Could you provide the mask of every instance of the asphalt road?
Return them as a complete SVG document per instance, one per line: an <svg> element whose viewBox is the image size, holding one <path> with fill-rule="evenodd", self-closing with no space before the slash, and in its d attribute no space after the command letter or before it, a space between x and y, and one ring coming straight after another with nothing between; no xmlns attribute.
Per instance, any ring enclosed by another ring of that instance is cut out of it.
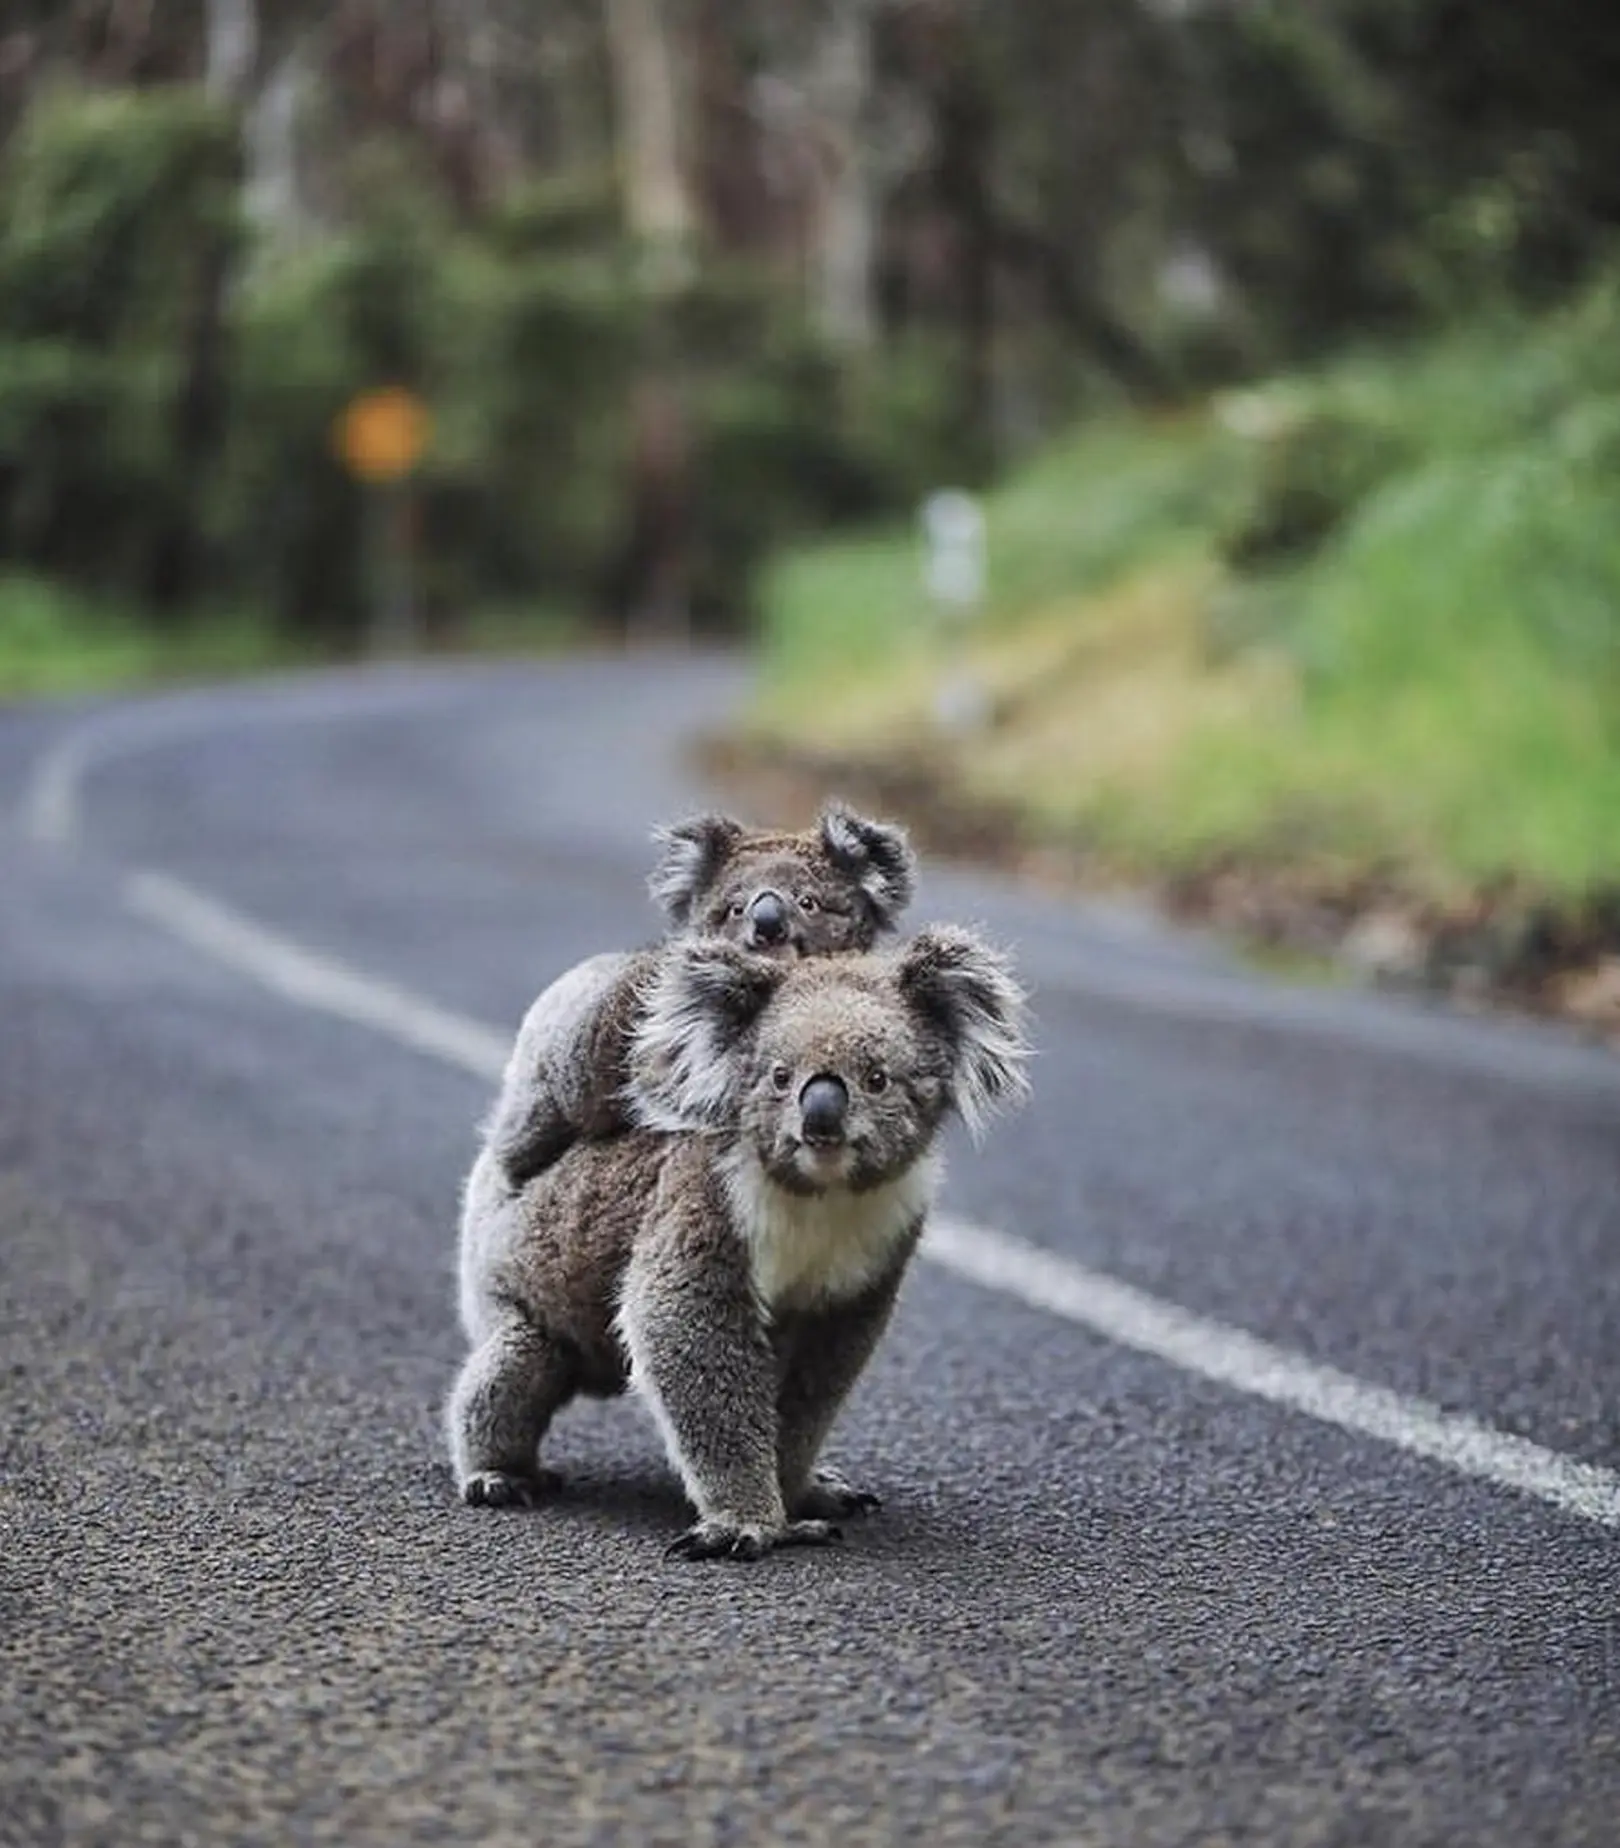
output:
<svg viewBox="0 0 1620 1848"><path fill-rule="evenodd" d="M646 937L647 826L699 802L678 744L737 693L725 662L601 661L314 680L76 710L0 712L0 1843L521 1843L1614 1843L1620 1836L1620 1142L1620 1063L1547 1031L1272 987L1143 919L932 871L915 915L979 919L1015 951L1038 996L1036 1099L978 1152L953 1151L952 1213L1188 1314L1187 1355L1145 1352L1059 1305L923 1263L832 1448L887 1504L841 1548L728 1567L664 1562L682 1507L649 1423L629 1404L576 1408L555 1434L564 1498L533 1514L458 1508L437 1437L437 1409L460 1355L450 1287L456 1193L491 1086L459 1059L280 988L149 898L142 872L413 1000L509 1031L538 986L579 955ZM1287 1403L1276 1369L1347 1380L1389 1428ZM1518 1437L1596 1496L1596 1512L1501 1482ZM1425 1452L1411 1408L1480 1421L1450 1465Z"/></svg>

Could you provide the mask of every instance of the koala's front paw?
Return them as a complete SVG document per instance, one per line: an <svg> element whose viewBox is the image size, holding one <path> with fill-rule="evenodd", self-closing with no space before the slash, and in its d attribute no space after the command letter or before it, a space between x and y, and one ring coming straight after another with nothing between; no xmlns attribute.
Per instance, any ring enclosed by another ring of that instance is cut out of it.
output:
<svg viewBox="0 0 1620 1848"><path fill-rule="evenodd" d="M551 1470L538 1469L528 1474L491 1470L475 1472L461 1485L461 1499L470 1507L534 1507L546 1496L556 1492L561 1486L561 1477Z"/></svg>
<svg viewBox="0 0 1620 1848"><path fill-rule="evenodd" d="M755 1561L774 1549L791 1546L826 1545L842 1541L842 1530L826 1519L795 1519L779 1526L739 1522L721 1516L699 1520L666 1549L666 1557L690 1560L727 1558Z"/></svg>
<svg viewBox="0 0 1620 1848"><path fill-rule="evenodd" d="M826 1467L815 1470L809 1482L794 1500L793 1512L797 1517L834 1521L856 1515L864 1515L881 1509L881 1500L876 1494L856 1488L836 1470Z"/></svg>

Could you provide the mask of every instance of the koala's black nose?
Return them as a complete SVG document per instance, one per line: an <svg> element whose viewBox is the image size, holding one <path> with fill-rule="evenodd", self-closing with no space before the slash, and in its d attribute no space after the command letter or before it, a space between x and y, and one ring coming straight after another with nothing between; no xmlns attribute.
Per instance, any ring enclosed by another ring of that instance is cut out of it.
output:
<svg viewBox="0 0 1620 1848"><path fill-rule="evenodd" d="M802 1089L799 1100L804 1139L813 1144L835 1144L842 1140L849 1101L849 1094L843 1082L835 1077L823 1075L811 1078Z"/></svg>
<svg viewBox="0 0 1620 1848"><path fill-rule="evenodd" d="M790 919L788 909L782 898L774 891L764 890L755 897L749 908L752 942L760 946L777 946L785 943L789 935Z"/></svg>

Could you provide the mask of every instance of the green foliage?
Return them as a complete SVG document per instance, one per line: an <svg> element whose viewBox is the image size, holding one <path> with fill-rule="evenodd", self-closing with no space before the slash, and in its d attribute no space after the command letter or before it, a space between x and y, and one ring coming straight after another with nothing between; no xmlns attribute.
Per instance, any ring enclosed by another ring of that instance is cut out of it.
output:
<svg viewBox="0 0 1620 1848"><path fill-rule="evenodd" d="M488 216L487 233L497 253L518 257L587 253L599 254L625 242L617 176L611 172L538 179L515 188L496 203Z"/></svg>
<svg viewBox="0 0 1620 1848"><path fill-rule="evenodd" d="M193 272L199 245L235 233L236 142L228 120L196 92L188 90L84 94L66 89L37 102L7 150L4 177L4 237L0 247L0 329L10 338L39 338L107 346L134 336L156 343L181 333L187 314L186 278Z"/></svg>
<svg viewBox="0 0 1620 1848"><path fill-rule="evenodd" d="M1326 7L1304 8L1283 0L1261 0L1253 7L1205 9L1187 28L1203 82L1224 100L1221 158L1203 175L1192 222L1241 297L1251 360L1276 361L1320 350L1350 330L1389 329L1412 321L1423 306L1422 231L1431 203L1424 166L1412 160L1399 89L1354 49L1344 29L1360 0L1330 0Z"/></svg>
<svg viewBox="0 0 1620 1848"><path fill-rule="evenodd" d="M213 517L227 571L249 598L272 610L290 627L352 633L362 616L364 591L360 576L361 499L333 449L337 417L357 390L389 380L359 343L355 302L372 293L367 252L345 241L283 258L239 298L233 322L232 416Z"/></svg>
<svg viewBox="0 0 1620 1848"><path fill-rule="evenodd" d="M54 580L13 572L0 573L0 699L72 693L118 683L198 679L265 670L298 659L295 651L261 614L210 610L191 621L155 628L138 609L74 591Z"/></svg>
<svg viewBox="0 0 1620 1848"><path fill-rule="evenodd" d="M1220 537L1220 551L1227 562L1240 570L1264 569L1302 558L1321 544L1380 481L1399 467L1403 459L1402 435L1387 425L1320 406L1288 419L1261 443L1259 457L1246 472L1242 495Z"/></svg>
<svg viewBox="0 0 1620 1848"><path fill-rule="evenodd" d="M1096 424L1016 475L988 499L992 598L974 648L993 683L1010 690L1004 722L963 759L966 779L1144 865L1198 864L1228 853L1405 865L1434 884L1515 875L1559 894L1594 889L1614 877L1620 777L1620 277L1606 275L1563 311L1536 321L1494 319L1399 354L1365 354L1216 403L1204 417ZM768 580L769 722L809 742L838 716L840 748L859 748L841 714L870 709L874 752L927 723L926 620L912 535L899 532L791 553Z"/></svg>
<svg viewBox="0 0 1620 1848"><path fill-rule="evenodd" d="M845 389L845 438L860 458L873 487L871 504L863 512L914 507L922 495L946 482L970 480L978 464L977 443L965 443L958 405L960 360L939 338L916 332L864 357L852 370Z"/></svg>
<svg viewBox="0 0 1620 1848"><path fill-rule="evenodd" d="M924 490L949 477L952 457L949 397L931 353L911 351L898 354L893 370L855 371L802 329L774 335L764 328L760 359L745 371L718 372L696 395L700 466L698 607L725 616L751 607L754 576L774 549L803 534L912 506Z"/></svg>
<svg viewBox="0 0 1620 1848"><path fill-rule="evenodd" d="M1491 322L1396 358L1365 356L1291 387L1317 416L1377 432L1382 465L1342 498L1336 522L1269 593L1241 578L1226 591L1229 602L1254 597L1269 611L1256 633L1295 664L1301 699L1285 727L1208 739L1189 759L1187 827L1221 838L1266 836L1301 789L1332 811L1322 835L1476 877L1514 871L1571 891L1613 875L1613 806L1620 801L1620 526L1613 514L1620 483L1620 297L1614 277L1600 277L1575 305L1538 323Z"/></svg>
<svg viewBox="0 0 1620 1848"><path fill-rule="evenodd" d="M1446 314L1468 313L1489 293L1542 304L1559 298L1603 256L1620 216L1620 120L1613 106L1613 75L1620 52L1620 15L1604 0L1548 0L1532 10L1509 0L1476 0L1465 6L1434 0L1331 0L1325 18L1361 66L1381 84L1405 166L1420 182L1431 207L1421 260L1431 273L1430 302Z"/></svg>
<svg viewBox="0 0 1620 1848"><path fill-rule="evenodd" d="M241 581L293 623L316 621L340 639L353 637L365 606L364 498L333 452L333 427L356 394L386 384L407 383L427 401L435 428L415 485L422 586L431 612L448 619L484 600L580 592L601 573L622 474L622 423L639 310L617 272L591 258L497 254L477 239L374 218L365 229L267 267L237 308L237 401L223 530Z"/></svg>
<svg viewBox="0 0 1620 1848"><path fill-rule="evenodd" d="M367 617L368 538L363 490L349 475L334 446L338 420L355 396L386 386L405 385L436 407L447 339L454 322L444 270L449 229L414 175L385 146L374 145L355 161L350 180L366 211L352 226L298 249L265 251L247 270L231 310L230 412L211 520L223 577L234 591L271 610L289 631L351 648Z"/></svg>
<svg viewBox="0 0 1620 1848"><path fill-rule="evenodd" d="M422 481L426 535L440 596L448 605L531 592L589 602L600 584L616 534L624 483L629 395L644 312L622 265L602 257L541 252L502 259L468 239L451 251L441 275L442 299L435 390L440 429Z"/></svg>
<svg viewBox="0 0 1620 1848"><path fill-rule="evenodd" d="M1006 624L1051 598L1105 588L1126 573L1197 543L1220 507L1227 488L1227 463L1217 439L1203 420L1182 416L1134 419L1115 416L1088 424L1014 475L991 500L988 512L992 618Z"/></svg>
<svg viewBox="0 0 1620 1848"><path fill-rule="evenodd" d="M482 606L629 604L680 577L703 624L741 627L776 549L839 523L909 516L929 488L982 481L991 450L1025 444L1107 390L1164 406L1171 383L1244 378L1467 313L1472 330L1394 362L1367 355L1263 391L1261 435L1197 414L1095 426L1019 475L992 506L993 620L1101 589L1170 553L1213 555L1229 574L1206 623L1213 653L1275 647L1316 687L1346 643L1311 586L1388 494L1439 507L1484 456L1544 524L1585 497L1613 452L1614 316L1597 298L1528 339L1490 314L1562 299L1620 224L1620 133L1607 79L1620 32L1603 1L1271 0L1214 8L1090 0L1083 8L951 8L937 21L877 19L864 121L874 132L873 351L835 350L806 328L823 230L808 136L753 106L773 80L805 96L802 47L750 8L720 9L682 49L706 64L685 121L697 262L684 285L656 272L629 236L606 101L612 49L586 11L491 85L450 41L424 60L398 6L374 8L358 39L290 24L303 93L293 126L298 222L257 236L240 213L241 121L160 75L199 68L201 13L160 9L122 93L54 89L35 73L86 58L100 28L47 30L0 150L0 557L173 622L194 603L261 607L301 640L353 647L368 606L368 501L332 453L333 422L357 392L406 383L427 401L435 434L410 489L420 591L442 633ZM851 583L870 567L879 632L926 629L909 531L893 566L860 541L832 569ZM1575 548L1570 572L1601 584L1605 565Z"/></svg>
<svg viewBox="0 0 1620 1848"><path fill-rule="evenodd" d="M1001 196L1023 198L1042 235L1058 248L1075 290L1125 316L1168 374L1199 386L1315 360L1350 339L1391 338L1475 313L1490 299L1538 308L1559 300L1602 260L1620 221L1620 117L1612 105L1620 16L1605 0L1553 0L1535 9L1513 0L1247 0L1246 5L1140 6L1126 0L1094 0L1084 8L981 8L977 56L1000 69ZM1176 257L1204 264L1190 303L1163 285Z"/></svg>
<svg viewBox="0 0 1620 1848"><path fill-rule="evenodd" d="M1083 427L986 495L987 602L982 621L991 629L1015 629L1057 600L1105 588L1132 570L1197 545L1224 501L1229 467L1219 436L1203 421L1110 419ZM937 623L924 586L921 535L909 524L783 552L764 579L763 614L767 675L778 686L809 686L813 702L824 679L836 681L855 667L881 668L886 657L911 653L933 635Z"/></svg>
<svg viewBox="0 0 1620 1848"><path fill-rule="evenodd" d="M0 552L89 581L140 589L191 488L184 417L196 359L194 337L212 269L237 240L235 136L226 120L190 91L84 96L65 90L38 102L7 147L0 173Z"/></svg>
<svg viewBox="0 0 1620 1848"><path fill-rule="evenodd" d="M479 607L537 599L592 604L602 593L626 540L636 382L654 368L683 403L693 469L686 550L699 618L734 625L747 613L760 560L784 536L895 505L914 491L929 465L927 369L903 365L856 383L783 312L781 289L737 266L707 271L657 310L619 225L614 191L603 176L517 188L479 220L456 222L402 144L374 139L350 150L343 172L348 221L291 247L247 245L237 222L236 130L192 91L106 96L65 92L33 108L0 169L0 552L141 607L156 592L177 531L191 533L207 565L188 590L268 610L289 634L347 650L366 622L371 546L365 495L334 453L334 425L354 396L386 384L411 386L431 411L433 438L411 487L419 589L431 620L448 627Z"/></svg>

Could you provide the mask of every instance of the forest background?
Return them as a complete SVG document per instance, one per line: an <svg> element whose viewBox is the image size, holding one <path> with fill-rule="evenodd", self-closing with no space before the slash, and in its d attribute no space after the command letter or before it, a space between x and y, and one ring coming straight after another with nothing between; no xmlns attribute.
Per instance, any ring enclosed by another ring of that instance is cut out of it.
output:
<svg viewBox="0 0 1620 1848"><path fill-rule="evenodd" d="M1061 0L1019 7L979 0L0 0L0 694L362 654L388 641L432 649L711 635L757 646L764 685L741 755L845 774L934 812L935 831L1081 855L1297 940L1301 906L1335 945L1357 930L1384 962L1433 961L1439 915L1506 934L1505 965L1602 973L1620 944L1613 823L1620 801L1620 14L1595 0ZM941 485L982 490L989 519L989 591L970 638L949 644L985 700L971 736L942 735L936 704L944 641L917 574L916 505ZM334 433L357 396L406 389L431 420L419 465L389 493L354 478ZM411 555L409 631L379 626L380 583L399 549Z"/></svg>

